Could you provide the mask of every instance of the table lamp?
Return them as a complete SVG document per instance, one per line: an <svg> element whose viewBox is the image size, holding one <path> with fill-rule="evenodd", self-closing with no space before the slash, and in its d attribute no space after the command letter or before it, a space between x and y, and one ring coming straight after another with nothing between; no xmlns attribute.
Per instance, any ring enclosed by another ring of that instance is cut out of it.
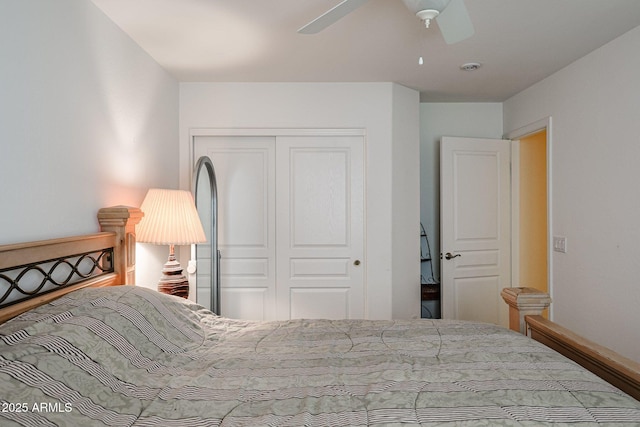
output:
<svg viewBox="0 0 640 427"><path fill-rule="evenodd" d="M182 268L175 256L175 245L188 245L206 242L206 237L192 195L189 191L161 189L150 189L147 194L140 208L143 212L144 216L138 225L136 231L138 242L162 245L169 245L170 251L168 260L164 265L158 287L159 292L187 298L189 294L189 281L182 273Z"/></svg>

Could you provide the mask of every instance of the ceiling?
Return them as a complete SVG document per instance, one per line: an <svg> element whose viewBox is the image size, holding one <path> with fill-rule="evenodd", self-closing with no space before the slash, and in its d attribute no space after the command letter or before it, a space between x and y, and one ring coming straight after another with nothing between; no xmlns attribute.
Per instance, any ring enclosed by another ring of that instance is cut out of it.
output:
<svg viewBox="0 0 640 427"><path fill-rule="evenodd" d="M335 0L91 0L174 77L183 82L395 82L420 91L422 102L501 102L640 24L640 0L465 0L475 31L475 36L454 45L445 44L436 23L427 29L405 6L401 0L372 0L316 35L298 35L298 29L341 1ZM476 71L461 71L460 64L477 61L483 65ZM419 56L424 57L424 65L417 64Z"/></svg>

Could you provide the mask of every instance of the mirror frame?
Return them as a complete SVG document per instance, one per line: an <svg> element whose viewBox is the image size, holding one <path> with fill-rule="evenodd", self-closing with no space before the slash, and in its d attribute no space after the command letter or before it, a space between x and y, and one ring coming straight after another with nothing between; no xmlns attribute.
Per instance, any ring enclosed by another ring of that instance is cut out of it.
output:
<svg viewBox="0 0 640 427"><path fill-rule="evenodd" d="M200 172L203 167L206 169L210 185L211 206L212 220L210 224L211 248L211 256L216 259L212 259L211 283L210 284L211 293L210 310L219 315L220 315L220 252L218 248L218 223L217 182L213 163L208 156L202 156L197 161L194 169L193 178L193 193L197 203ZM195 247L195 258L197 262L197 244ZM197 275L196 277L196 303L197 301Z"/></svg>

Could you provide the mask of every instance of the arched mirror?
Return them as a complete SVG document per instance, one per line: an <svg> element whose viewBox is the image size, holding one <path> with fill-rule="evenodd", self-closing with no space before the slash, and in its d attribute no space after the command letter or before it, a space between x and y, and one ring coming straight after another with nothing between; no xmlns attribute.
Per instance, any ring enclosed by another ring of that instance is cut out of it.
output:
<svg viewBox="0 0 640 427"><path fill-rule="evenodd" d="M194 170L193 181L193 192L197 209L207 237L207 243L195 245L195 253L192 257L196 262L196 302L220 315L220 272L219 268L220 254L218 247L217 212L217 183L213 163L209 157L203 156L198 159Z"/></svg>

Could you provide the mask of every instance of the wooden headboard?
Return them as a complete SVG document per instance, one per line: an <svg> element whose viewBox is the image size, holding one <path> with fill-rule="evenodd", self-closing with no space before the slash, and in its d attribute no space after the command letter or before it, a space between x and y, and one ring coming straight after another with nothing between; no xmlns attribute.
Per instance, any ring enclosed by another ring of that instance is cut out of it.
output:
<svg viewBox="0 0 640 427"><path fill-rule="evenodd" d="M101 229L100 233L0 246L0 323L18 315L30 309L48 302L74 290L86 287L98 287L128 284L135 284L135 226L144 214L137 208L121 206L99 209L98 218Z"/></svg>

